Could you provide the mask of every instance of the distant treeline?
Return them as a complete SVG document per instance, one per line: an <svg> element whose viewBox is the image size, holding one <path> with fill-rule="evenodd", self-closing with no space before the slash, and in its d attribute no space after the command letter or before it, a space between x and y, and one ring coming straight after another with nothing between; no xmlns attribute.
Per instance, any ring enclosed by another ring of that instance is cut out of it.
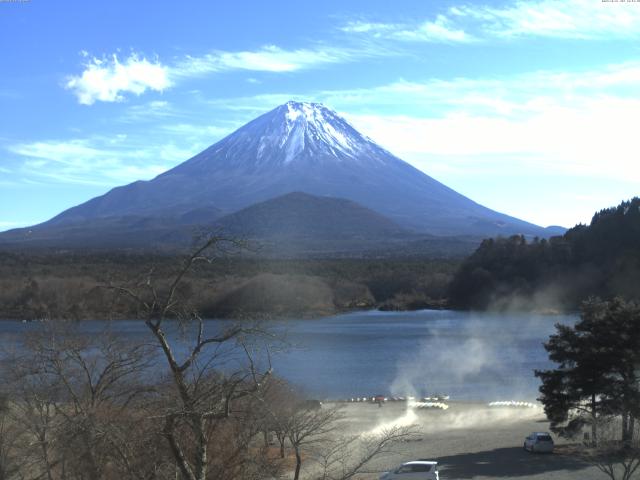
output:
<svg viewBox="0 0 640 480"><path fill-rule="evenodd" d="M211 263L204 263L191 270L182 287L190 306L206 317L281 316L322 316L350 310L377 308L392 310L447 307L473 309L574 310L588 296L640 298L640 198L635 198L618 206L595 213L590 225L578 225L559 237L528 240L522 236L484 240L476 251L464 261L454 258L406 258L265 259L224 254ZM181 257L176 255L111 252L87 253L69 251L54 253L0 253L0 318L24 319L55 318L82 319L131 318L137 315L136 308L107 287L111 284L139 285L151 278L160 285L180 267Z"/></svg>
<svg viewBox="0 0 640 480"><path fill-rule="evenodd" d="M275 316L320 316L356 309L382 308L387 309L411 309L445 306L448 286L460 260L399 259L273 260L249 259L231 256L222 256L211 263L202 263L192 270L182 286L182 296L204 317ZM137 313L135 307L107 287L112 284L141 285L150 277L160 285L180 267L181 257L166 255L142 255L117 253L83 254L69 252L53 254L0 253L0 318L20 319L61 318L73 319L134 318Z"/></svg>
<svg viewBox="0 0 640 480"><path fill-rule="evenodd" d="M631 299L640 299L640 198L636 197L615 207L602 210L594 215L590 225L579 225L567 231L563 236L528 241L522 236L484 240L476 252L462 263L449 288L449 300L454 307L480 309L494 308L553 309L577 309L581 301L590 296L609 298L618 295Z"/></svg>

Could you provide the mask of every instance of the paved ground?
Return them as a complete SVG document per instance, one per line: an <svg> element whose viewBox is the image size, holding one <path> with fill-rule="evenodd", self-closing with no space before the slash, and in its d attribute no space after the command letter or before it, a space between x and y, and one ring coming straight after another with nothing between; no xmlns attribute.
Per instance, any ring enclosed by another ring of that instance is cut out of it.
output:
<svg viewBox="0 0 640 480"><path fill-rule="evenodd" d="M450 403L450 407L447 411L431 410L417 410L407 411L406 405L401 403L387 403L381 409L372 404L345 404L346 424L352 431L366 432L396 423L417 424L420 433L417 441L404 443L393 458L387 458L376 463L373 470L385 471L404 461L421 458L433 459L439 462L442 479L577 479L589 480L607 478L595 468L581 462L562 451L567 449L563 440L556 439L557 452L553 454L534 454L524 451L522 447L525 438L531 431L548 431L548 425L541 409L488 407L482 403ZM371 474L361 478L375 479L379 474Z"/></svg>

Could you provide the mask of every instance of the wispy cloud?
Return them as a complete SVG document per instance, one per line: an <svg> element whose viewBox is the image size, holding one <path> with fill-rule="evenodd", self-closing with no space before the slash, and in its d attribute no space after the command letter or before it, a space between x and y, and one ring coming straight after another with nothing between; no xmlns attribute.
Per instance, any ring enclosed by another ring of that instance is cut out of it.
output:
<svg viewBox="0 0 640 480"><path fill-rule="evenodd" d="M202 148L203 144L178 144L172 141L154 142L147 139L137 141L123 134L110 137L96 137L76 139L42 141L10 145L7 150L19 159L17 171L28 179L46 179L63 183L107 186L152 178L190 157Z"/></svg>
<svg viewBox="0 0 640 480"><path fill-rule="evenodd" d="M457 26L447 17L443 15L438 15L435 20L425 22L413 29L406 29L395 31L393 35L396 38L417 41L442 42L470 42L475 40L474 37L466 32L461 28Z"/></svg>
<svg viewBox="0 0 640 480"><path fill-rule="evenodd" d="M417 41L437 43L465 43L475 41L474 37L455 24L446 15L437 15L435 19L416 24L389 23L354 21L347 23L341 30L348 33L363 34L377 38L385 38L406 41Z"/></svg>
<svg viewBox="0 0 640 480"><path fill-rule="evenodd" d="M364 132L404 158L412 160L425 170L434 174L441 172L468 176L471 172L487 174L489 169L498 174L502 171L543 171L549 174L553 172L573 176L587 176L618 179L624 181L640 181L640 169L635 158L640 145L633 132L633 125L637 124L640 102L610 98L581 102L570 107L548 104L517 118L489 116L475 114L453 113L440 117L426 118L392 115L350 115L349 120Z"/></svg>
<svg viewBox="0 0 640 480"><path fill-rule="evenodd" d="M497 173L506 170L536 171L540 169L560 174L608 178L623 181L640 181L640 168L635 157L640 145L634 129L640 120L640 63L632 62L608 67L598 70L569 73L539 72L495 78L475 79L460 78L447 81L435 79L424 82L399 82L369 90L326 93L326 100L354 113L347 116L362 131L391 150L429 172L465 175L494 166ZM380 114L357 113L376 105Z"/></svg>
<svg viewBox="0 0 640 480"><path fill-rule="evenodd" d="M18 228L26 226L35 224L37 222L21 221L23 222L9 221L4 221L0 220L0 231L8 230L9 229Z"/></svg>
<svg viewBox="0 0 640 480"><path fill-rule="evenodd" d="M546 37L562 39L591 39L638 38L640 34L640 5L636 2L609 2L597 0L539 0L535 1L516 1L508 2L498 7L476 3L472 4L463 3L449 8L429 19L413 22L395 23L352 21L341 28L344 32L398 40L406 40L432 42L469 42L478 40L501 39L520 37Z"/></svg>
<svg viewBox="0 0 640 480"><path fill-rule="evenodd" d="M634 130L640 119L640 62L628 62L574 72L538 71L520 74L476 78L430 79L419 82L402 80L371 88L317 91L304 94L285 93L213 100L207 103L221 109L242 113L247 120L291 98L323 102L339 110L361 131L399 156L431 174L465 177L471 172L475 174L542 171L558 174L607 178L625 182L640 181L640 169L635 158L640 145Z"/></svg>
<svg viewBox="0 0 640 480"><path fill-rule="evenodd" d="M147 121L154 121L171 118L178 117L183 114L179 112L167 101L161 100L154 100L152 101L130 105L126 109L119 119L119 121L126 123L137 123Z"/></svg>
<svg viewBox="0 0 640 480"><path fill-rule="evenodd" d="M240 70L258 72L285 73L321 67L325 65L349 62L364 57L382 54L381 49L369 50L362 47L355 49L340 47L321 46L313 48L286 49L273 45L266 45L256 50L234 51L223 51L217 50L200 55L179 58L166 65L157 60L153 62L135 53L122 61L114 54L109 57L97 58L82 52L87 59L80 75L71 76L67 79L65 87L73 92L81 104L92 105L97 101L110 102L117 102L125 99L125 94L141 95L147 91L162 91L171 87L181 80L213 74ZM257 83L256 79L249 80Z"/></svg>
<svg viewBox="0 0 640 480"><path fill-rule="evenodd" d="M171 86L168 73L168 68L157 61L153 62L134 53L120 62L116 53L109 57L101 58L91 57L84 51L84 55L87 59L84 65L84 69L80 75L68 77L65 87L73 92L81 104L92 105L97 101L110 102L123 101L125 93L139 95L148 90L161 91Z"/></svg>
<svg viewBox="0 0 640 480"><path fill-rule="evenodd" d="M640 36L640 5L633 2L605 2L598 0L540 0L534 1L519 1L508 3L500 7L476 5L463 5L449 9L450 17L463 21L477 22L477 27L485 33L501 37L534 36L581 39L630 37L635 38Z"/></svg>
<svg viewBox="0 0 640 480"><path fill-rule="evenodd" d="M391 44L418 42L467 44L490 40L498 41L527 37L543 37L561 39L615 39L640 37L640 2L610 2L595 0L542 0L526 1L516 0L497 6L475 3L461 3L442 10L431 17L408 22L350 21L340 29L354 38L347 42L334 38L325 43L299 48L286 48L276 45L265 45L260 48L234 51L216 50L197 55L189 55L163 62L158 59L150 60L135 52L121 60L117 54L100 58L84 53L85 60L81 74L69 76L64 86L73 92L81 104L90 105L98 101L115 102L124 100L127 95L140 95L148 91L160 92L185 79L232 71L288 73L355 61L372 56L397 55Z"/></svg>
<svg viewBox="0 0 640 480"><path fill-rule="evenodd" d="M193 124L185 123L178 123L176 124L171 124L163 125L159 127L160 130L169 134L178 136L182 138L194 138L201 139L205 138L209 140L222 137L230 133L235 129L243 125L240 122L231 126L224 127L212 125Z"/></svg>
<svg viewBox="0 0 640 480"><path fill-rule="evenodd" d="M378 22L351 21L339 29L344 32L351 33L371 33L378 36L385 32L391 32L402 29L402 24L394 24Z"/></svg>
<svg viewBox="0 0 640 480"><path fill-rule="evenodd" d="M242 70L264 72L290 72L317 67L327 64L341 63L352 60L358 56L357 52L348 49L333 47L324 47L287 50L274 45L268 45L254 51L239 51L235 52L215 51L199 56L189 56L177 62L170 70L173 77L191 77L211 73L235 70Z"/></svg>

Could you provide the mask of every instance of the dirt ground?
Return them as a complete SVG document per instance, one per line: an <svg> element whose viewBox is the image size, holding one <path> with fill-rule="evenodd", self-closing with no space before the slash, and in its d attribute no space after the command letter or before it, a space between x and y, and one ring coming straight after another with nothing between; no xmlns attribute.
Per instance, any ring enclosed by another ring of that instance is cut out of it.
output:
<svg viewBox="0 0 640 480"><path fill-rule="evenodd" d="M449 402L450 409L444 411L432 409L427 410L413 409L408 410L405 402L388 402L380 408L374 403L344 403L345 428L352 432L368 432L394 424L417 425L419 433L416 441L406 442L397 448L397 454L377 461L371 468L372 473L359 478L366 479L377 479L380 473L393 467L404 461L419 459L430 459L439 461L440 478L445 480L462 479L601 479L606 477L594 467L579 461L564 452L568 450L566 442L554 436L556 443L556 452L552 454L534 454L524 451L522 447L526 436L533 431L548 431L548 425L541 408L492 407L479 403Z"/></svg>

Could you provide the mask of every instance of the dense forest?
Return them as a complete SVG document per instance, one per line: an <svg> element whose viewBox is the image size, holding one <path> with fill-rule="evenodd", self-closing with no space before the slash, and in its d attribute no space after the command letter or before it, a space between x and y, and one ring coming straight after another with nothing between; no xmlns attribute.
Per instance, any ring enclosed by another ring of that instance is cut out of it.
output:
<svg viewBox="0 0 640 480"><path fill-rule="evenodd" d="M392 310L446 307L470 309L515 309L546 311L575 310L585 298L595 295L606 299L618 295L631 299L640 299L640 198L636 198L596 213L589 225L578 225L561 236L542 239L517 236L484 240L475 252L464 261L454 258L406 258L270 259L225 254L192 270L183 285L183 294L199 312L208 317L275 316L322 316L355 309L379 308ZM179 268L181 257L174 255L121 253L76 253L68 251L56 253L0 253L0 318L27 319L54 318L130 318L136 314L135 308L106 288L111 284L136 284L153 279L161 282Z"/></svg>
<svg viewBox="0 0 640 480"><path fill-rule="evenodd" d="M200 264L190 271L182 286L182 296L205 317L278 316L319 316L357 309L413 309L444 306L447 288L459 263L457 259L322 259L312 260L244 258L232 255L222 255L212 261ZM63 318L72 319L133 318L136 314L135 307L107 287L116 284L138 285L152 279L160 284L181 266L180 256L114 253L86 254L67 252L58 254L0 253L0 318L21 319Z"/></svg>
<svg viewBox="0 0 640 480"><path fill-rule="evenodd" d="M569 230L562 236L528 241L522 236L484 240L480 246L460 267L449 288L449 300L454 307L479 309L496 308L517 308L543 310L566 309L576 309L582 300L593 295L608 298L618 295L631 299L640 299L640 198L636 197L617 206L596 212L589 225L579 225Z"/></svg>

